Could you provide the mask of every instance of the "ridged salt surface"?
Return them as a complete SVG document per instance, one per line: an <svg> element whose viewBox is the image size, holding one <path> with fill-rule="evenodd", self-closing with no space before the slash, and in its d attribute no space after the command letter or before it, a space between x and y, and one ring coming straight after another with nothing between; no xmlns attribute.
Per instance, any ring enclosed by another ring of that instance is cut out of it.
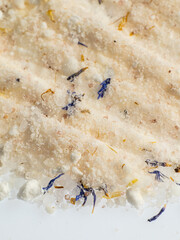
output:
<svg viewBox="0 0 180 240"><path fill-rule="evenodd" d="M121 205L126 204L126 193L129 202L138 208L152 203L160 206L180 195L180 186L176 184L180 179L180 173L175 171L180 161L180 90L180 69L180 1L176 0L165 1L161 0L104 0L100 5L98 0L34 0L29 1L19 0L12 1L1 0L0 5L0 161L1 165L0 172L3 182L0 187L0 199L9 195L13 197L17 196L26 200L40 199L47 206L48 198L52 198L56 205L71 205L68 197L74 197L79 191L75 186L81 181L86 185L95 189L106 185L110 196L115 192L120 192L119 196L113 199L102 199L104 192L96 190L97 200L110 205L114 202ZM64 189L55 189L54 186L44 196L40 189L46 186L50 180L62 172L66 174L53 185L64 185ZM108 78L112 78L102 98L97 99L101 83ZM146 159L155 160L166 163L167 167L152 168L145 163ZM75 107L71 106L69 110L62 109L72 102L71 95L72 91L80 97ZM148 173L157 170L168 176L161 182L155 180L155 175ZM85 67L89 67L71 82L67 78ZM20 186L23 193L23 197L18 193Z"/></svg>

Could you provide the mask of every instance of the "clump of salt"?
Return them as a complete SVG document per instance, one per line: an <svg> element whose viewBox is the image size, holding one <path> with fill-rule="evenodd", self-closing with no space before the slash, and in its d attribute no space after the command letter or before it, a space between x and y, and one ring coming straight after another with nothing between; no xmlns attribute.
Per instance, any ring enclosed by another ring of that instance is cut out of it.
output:
<svg viewBox="0 0 180 240"><path fill-rule="evenodd" d="M37 197L42 193L40 185L38 181L33 179L34 180L30 180L25 183L20 189L18 195L19 198L26 201L31 201L35 198Z"/></svg>

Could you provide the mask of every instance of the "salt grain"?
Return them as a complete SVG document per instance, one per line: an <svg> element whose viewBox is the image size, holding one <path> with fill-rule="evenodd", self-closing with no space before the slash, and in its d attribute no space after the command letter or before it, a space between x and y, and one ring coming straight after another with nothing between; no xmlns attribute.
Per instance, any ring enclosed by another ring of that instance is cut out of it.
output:
<svg viewBox="0 0 180 240"><path fill-rule="evenodd" d="M11 128L9 131L9 135L13 136L17 136L19 133L17 125L15 125L12 127Z"/></svg>
<svg viewBox="0 0 180 240"><path fill-rule="evenodd" d="M48 204L45 208L45 211L46 209L47 213L52 214L55 212L56 208L53 206L48 206Z"/></svg>
<svg viewBox="0 0 180 240"><path fill-rule="evenodd" d="M10 192L10 190L8 182L0 182L0 201L6 198L6 196L7 198Z"/></svg>
<svg viewBox="0 0 180 240"><path fill-rule="evenodd" d="M75 150L72 152L70 157L72 162L76 164L81 158L81 153L76 150Z"/></svg>
<svg viewBox="0 0 180 240"><path fill-rule="evenodd" d="M20 123L19 131L21 132L25 132L26 128L27 130L28 122L26 120L22 120L21 125Z"/></svg>
<svg viewBox="0 0 180 240"><path fill-rule="evenodd" d="M130 188L126 191L126 195L128 202L138 209L142 207L143 207L144 201L140 192L138 189Z"/></svg>
<svg viewBox="0 0 180 240"><path fill-rule="evenodd" d="M0 11L0 20L4 19L3 18L3 13L4 12Z"/></svg>
<svg viewBox="0 0 180 240"><path fill-rule="evenodd" d="M82 176L83 174L78 168L74 167L72 169L72 173L74 173L76 175Z"/></svg>

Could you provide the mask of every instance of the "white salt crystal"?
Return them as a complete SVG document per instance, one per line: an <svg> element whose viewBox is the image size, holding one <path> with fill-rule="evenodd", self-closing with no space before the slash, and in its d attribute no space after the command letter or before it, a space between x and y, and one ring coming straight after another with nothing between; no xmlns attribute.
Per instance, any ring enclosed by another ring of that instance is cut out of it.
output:
<svg viewBox="0 0 180 240"><path fill-rule="evenodd" d="M126 195L128 202L138 209L142 207L144 203L144 201L140 192L138 189L130 188L126 191Z"/></svg>
<svg viewBox="0 0 180 240"><path fill-rule="evenodd" d="M41 194L41 188L39 182L36 180L30 180L26 182L21 188L18 194L18 197L23 200L27 201L31 201L32 200Z"/></svg>
<svg viewBox="0 0 180 240"><path fill-rule="evenodd" d="M82 176L83 174L78 168L74 167L73 166L72 171L73 173L77 175Z"/></svg>
<svg viewBox="0 0 180 240"><path fill-rule="evenodd" d="M0 11L0 20L4 19L3 18L3 13L4 12Z"/></svg>
<svg viewBox="0 0 180 240"><path fill-rule="evenodd" d="M9 131L9 135L13 136L17 136L19 133L17 125L14 125Z"/></svg>
<svg viewBox="0 0 180 240"><path fill-rule="evenodd" d="M71 154L70 159L71 157L71 161L74 163L77 163L81 158L81 153L76 150L74 150Z"/></svg>
<svg viewBox="0 0 180 240"><path fill-rule="evenodd" d="M2 200L6 198L9 194L10 190L9 185L7 182L1 182L0 185L0 200Z"/></svg>

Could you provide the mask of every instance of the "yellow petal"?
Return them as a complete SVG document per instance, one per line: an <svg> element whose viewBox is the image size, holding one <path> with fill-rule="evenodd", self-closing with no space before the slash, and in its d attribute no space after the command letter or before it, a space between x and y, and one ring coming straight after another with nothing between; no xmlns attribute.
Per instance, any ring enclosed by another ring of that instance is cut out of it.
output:
<svg viewBox="0 0 180 240"><path fill-rule="evenodd" d="M49 10L48 9L47 14L50 18L52 22L55 22L54 15L53 14L54 10Z"/></svg>
<svg viewBox="0 0 180 240"><path fill-rule="evenodd" d="M133 179L131 182L130 181L126 187L129 187L135 184L138 180L139 179Z"/></svg>

